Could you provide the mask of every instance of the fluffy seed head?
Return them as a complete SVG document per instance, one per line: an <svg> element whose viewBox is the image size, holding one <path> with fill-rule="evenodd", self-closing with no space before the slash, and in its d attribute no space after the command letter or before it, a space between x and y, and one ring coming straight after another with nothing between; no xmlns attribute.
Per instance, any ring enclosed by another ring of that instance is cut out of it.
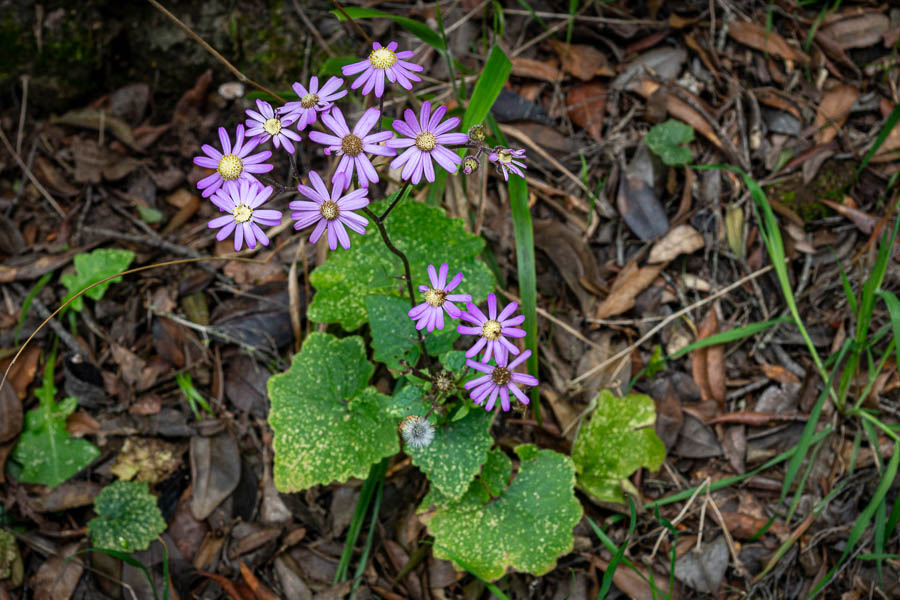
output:
<svg viewBox="0 0 900 600"><path fill-rule="evenodd" d="M352 157L359 155L363 149L363 142L359 137L351 133L343 137L341 147L343 153Z"/></svg>
<svg viewBox="0 0 900 600"><path fill-rule="evenodd" d="M332 221L338 218L340 211L338 204L334 201L328 200L320 205L320 212L323 218L329 221Z"/></svg>
<svg viewBox="0 0 900 600"><path fill-rule="evenodd" d="M431 306L436 307L441 307L445 301L447 294L444 290L436 289L431 288L425 294L425 299L427 303Z"/></svg>
<svg viewBox="0 0 900 600"><path fill-rule="evenodd" d="M399 427L401 435L406 443L412 448L419 449L429 446L433 441L435 432L434 427L424 418L415 415L411 415L404 418Z"/></svg>
<svg viewBox="0 0 900 600"><path fill-rule="evenodd" d="M231 211L237 223L244 223L248 221L252 218L253 209L244 204L239 204Z"/></svg>
<svg viewBox="0 0 900 600"><path fill-rule="evenodd" d="M385 47L384 47L371 51L369 58L370 63L374 68L381 69L386 69L394 65L397 61L396 55L392 51Z"/></svg>
<svg viewBox="0 0 900 600"><path fill-rule="evenodd" d="M243 166L241 158L235 154L225 154L220 160L217 167L217 171L224 180L233 180L238 178L242 172Z"/></svg>
<svg viewBox="0 0 900 600"><path fill-rule="evenodd" d="M491 378L494 383L499 386L504 386L508 384L511 379L511 372L507 368L501 367L496 367L491 374Z"/></svg>
<svg viewBox="0 0 900 600"><path fill-rule="evenodd" d="M432 132L424 131L416 135L415 142L416 147L422 151L429 152L434 149L437 143L436 137Z"/></svg>

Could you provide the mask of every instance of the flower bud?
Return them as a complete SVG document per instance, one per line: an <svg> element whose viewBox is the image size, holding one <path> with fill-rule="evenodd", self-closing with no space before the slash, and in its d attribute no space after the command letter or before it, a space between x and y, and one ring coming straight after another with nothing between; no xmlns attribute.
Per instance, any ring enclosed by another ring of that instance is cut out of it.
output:
<svg viewBox="0 0 900 600"><path fill-rule="evenodd" d="M471 127L468 132L468 136L470 141L476 143L480 143L484 141L485 137L485 129L483 124L478 124Z"/></svg>
<svg viewBox="0 0 900 600"><path fill-rule="evenodd" d="M480 165L478 158L474 155L468 155L464 158L463 165L463 172L465 175L469 175L476 171Z"/></svg>

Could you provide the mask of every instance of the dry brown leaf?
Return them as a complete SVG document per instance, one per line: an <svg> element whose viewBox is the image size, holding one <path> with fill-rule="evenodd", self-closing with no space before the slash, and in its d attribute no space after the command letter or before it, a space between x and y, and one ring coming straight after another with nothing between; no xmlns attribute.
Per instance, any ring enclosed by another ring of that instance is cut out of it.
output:
<svg viewBox="0 0 900 600"><path fill-rule="evenodd" d="M852 222L861 232L871 235L880 219L856 208L822 198L818 201L828 206Z"/></svg>
<svg viewBox="0 0 900 600"><path fill-rule="evenodd" d="M525 78L545 80L552 83L558 81L560 73L555 61L541 61L532 59L517 57L512 58L512 75Z"/></svg>
<svg viewBox="0 0 900 600"><path fill-rule="evenodd" d="M33 172L41 182L52 191L64 197L72 197L78 195L81 190L70 183L70 178L64 175L49 161L42 156L36 155L34 163L34 168Z"/></svg>
<svg viewBox="0 0 900 600"><path fill-rule="evenodd" d="M784 383L800 383L799 377L782 366L778 365L763 364L762 367L763 372L767 378L775 380Z"/></svg>
<svg viewBox="0 0 900 600"><path fill-rule="evenodd" d="M605 84L597 82L590 82L576 87L567 94L566 101L567 109L570 117L575 124L585 129L597 141L602 141L602 127L604 119L607 93Z"/></svg>
<svg viewBox="0 0 900 600"><path fill-rule="evenodd" d="M870 47L881 42L882 36L890 28L890 19L884 14L873 12L859 15L855 15L828 24L820 29L823 33L831 38L842 49Z"/></svg>
<svg viewBox="0 0 900 600"><path fill-rule="evenodd" d="M730 37L743 44L764 52L777 55L788 61L797 62L807 62L807 57L804 53L790 45L782 36L773 31L767 32L764 25L748 21L737 21L731 23L728 32Z"/></svg>
<svg viewBox="0 0 900 600"><path fill-rule="evenodd" d="M684 224L674 227L665 236L655 243L649 255L648 262L652 264L668 262L681 254L690 254L704 247L705 243L702 235L689 225Z"/></svg>
<svg viewBox="0 0 900 600"><path fill-rule="evenodd" d="M635 297L650 285L662 269L662 265L638 267L636 261L632 260L621 271L613 284L609 295L598 307L595 318L602 319L621 314L632 308L635 302Z"/></svg>
<svg viewBox="0 0 900 600"><path fill-rule="evenodd" d="M814 123L816 128L815 139L818 144L826 144L836 137L838 131L844 124L851 108L859 96L859 92L856 87L844 84L839 84L824 94L823 98L819 105Z"/></svg>
<svg viewBox="0 0 900 600"><path fill-rule="evenodd" d="M724 345L718 344L697 349L691 353L692 375L701 392L701 397L704 402L711 400L716 402L720 410L724 409L726 390L724 354ZM719 323L715 304L709 310L703 322L701 323L697 338L698 341L719 332Z"/></svg>
<svg viewBox="0 0 900 600"><path fill-rule="evenodd" d="M17 396L21 400L25 399L27 395L27 389L34 379L36 372L38 363L41 353L40 347L36 345L32 345L25 349L19 359L9 367L11 358L0 362L0 368L4 373L8 367L9 371L4 387L11 385Z"/></svg>
<svg viewBox="0 0 900 600"><path fill-rule="evenodd" d="M759 102L766 105L781 111L787 112L797 119L802 121L803 117L799 109L796 104L784 96L782 91L769 87L765 87L754 90L754 94Z"/></svg>
<svg viewBox="0 0 900 600"><path fill-rule="evenodd" d="M613 574L613 582L618 589L632 600L652 600L658 597L660 591L667 596L669 594L668 578L658 576L653 578L656 587L658 591L654 593L650 586L650 573L647 568L639 564L635 566L640 574L630 569L617 568ZM592 565L604 572L609 566L609 562L598 556L591 556Z"/></svg>
<svg viewBox="0 0 900 600"><path fill-rule="evenodd" d="M559 56L563 70L583 81L588 81L597 76L605 76L610 77L615 74L609 66L606 56L594 46L579 44L567 44L554 40L549 41Z"/></svg>
<svg viewBox="0 0 900 600"><path fill-rule="evenodd" d="M670 116L683 121L689 125L719 148L723 147L722 143L705 118L696 110L674 94L667 94L666 108ZM645 98L649 98L660 88L660 84L648 79L643 79L635 90L635 91Z"/></svg>

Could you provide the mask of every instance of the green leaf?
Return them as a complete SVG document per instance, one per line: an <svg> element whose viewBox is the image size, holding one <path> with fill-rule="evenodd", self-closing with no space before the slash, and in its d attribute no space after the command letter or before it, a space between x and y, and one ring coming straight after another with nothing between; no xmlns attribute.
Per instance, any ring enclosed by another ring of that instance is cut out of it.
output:
<svg viewBox="0 0 900 600"><path fill-rule="evenodd" d="M156 498L150 493L146 482L118 481L106 487L98 494L94 502L94 508L98 516L88 522L88 527L94 547L132 552L146 550L152 541L158 537L167 527L157 503Z"/></svg>
<svg viewBox="0 0 900 600"><path fill-rule="evenodd" d="M421 352L414 323L407 314L411 306L408 300L396 297L371 295L365 297L365 306L372 334L372 346L375 351L373 359L387 365L390 369L399 370L404 368L400 361L404 361L410 365L416 365ZM451 349L455 341L460 335L454 326L446 325L444 329L425 334L426 350L430 355L438 355Z"/></svg>
<svg viewBox="0 0 900 600"><path fill-rule="evenodd" d="M526 318L523 327L526 332L525 345L532 352L527 361L528 373L537 378L538 373L537 310L537 291L534 240L532 221L528 200L527 184L524 178L513 175L509 180L508 185L516 246L517 269L522 305L522 311ZM534 387L529 393L536 420L540 423L540 405L538 388Z"/></svg>
<svg viewBox="0 0 900 600"><path fill-rule="evenodd" d="M473 482L466 493L459 501L439 505L431 509L425 502L419 509L430 534L434 536L434 553L436 557L453 560L458 569L464 562L468 570L488 581L495 580L503 575L508 567L541 575L553 569L559 556L571 551L573 544L572 530L582 516L582 508L574 493L575 471L571 459L551 450L540 450L530 444L515 448L521 462L515 480L493 500L486 500L486 491L480 481ZM510 461L504 454L492 452L491 460ZM494 466L495 476L507 472Z"/></svg>
<svg viewBox="0 0 900 600"><path fill-rule="evenodd" d="M686 145L694 139L694 129L681 121L670 119L652 127L646 136L645 140L649 148L662 159L664 163L670 166L679 166L689 163L693 157L690 149Z"/></svg>
<svg viewBox="0 0 900 600"><path fill-rule="evenodd" d="M493 440L489 432L493 414L482 409L470 411L464 418L439 425L433 413L428 419L435 427L434 441L426 448L414 448L407 446L403 449L412 458L412 463L424 473L435 488L441 492L445 498L455 500L461 497L467 490L484 463ZM425 416L429 408L428 404L422 399L421 392L415 385L407 385L395 394L393 403L387 411L399 421L410 415Z"/></svg>
<svg viewBox="0 0 900 600"><path fill-rule="evenodd" d="M491 50L482 72L477 81L472 93L471 98L464 114L461 131L466 132L471 126L482 123L486 118L491 108L499 95L511 72L512 63L499 46L494 45Z"/></svg>
<svg viewBox="0 0 900 600"><path fill-rule="evenodd" d="M64 303L81 291L89 286L123 271L129 267L135 256L133 252L128 250L101 248L87 254L83 253L77 254L74 258L75 274L67 273L62 275L60 279L69 291L63 301ZM121 281L121 276L93 287L83 294L95 300L100 300L104 295L110 284ZM77 311L81 311L83 307L83 297L79 296L70 305Z"/></svg>
<svg viewBox="0 0 900 600"><path fill-rule="evenodd" d="M21 467L21 471L16 473L16 478L21 482L47 485L54 488L88 466L99 454L99 450L87 440L72 438L66 429L66 419L77 408L77 398L69 397L59 404L55 400L56 389L53 383L53 371L54 353L48 361L42 386L34 393L40 400L40 405L26 414L24 429L12 453L12 457Z"/></svg>
<svg viewBox="0 0 900 600"><path fill-rule="evenodd" d="M578 487L599 501L624 502L620 483L642 465L654 471L660 467L665 457L665 447L653 429L656 416L653 400L646 395L632 394L619 398L608 390L602 390L598 398L598 405L587 424L582 426L571 453L576 466Z"/></svg>
<svg viewBox="0 0 900 600"><path fill-rule="evenodd" d="M372 225L364 236L354 236L350 250L331 253L325 263L314 270L310 279L317 291L308 310L308 317L315 322L338 323L348 331L356 330L368 320L365 301L368 294L406 297L406 285L399 279L404 273L402 262L384 245L376 228ZM405 199L392 211L385 225L391 240L409 259L414 286L430 285L426 266L433 264L438 267L445 262L449 264L451 277L460 271L464 273L463 282L453 293L471 293L474 302L481 302L494 287L494 278L487 266L476 257L485 245L483 239L465 231L462 220L448 218L441 209ZM385 200L370 207L377 214L383 211L387 205ZM417 293L417 303L422 301L422 295Z"/></svg>
<svg viewBox="0 0 900 600"><path fill-rule="evenodd" d="M320 68L319 74L323 75L343 77L342 68L347 65L360 61L360 58L356 56L335 56L327 58Z"/></svg>
<svg viewBox="0 0 900 600"><path fill-rule="evenodd" d="M387 18L392 20L427 44L439 50L446 50L446 46L438 33L434 31L426 24L409 18L395 15L371 8L353 7L344 7L344 11L353 19L376 18ZM332 14L340 21L345 21L346 17L338 10L331 10Z"/></svg>
<svg viewBox="0 0 900 600"><path fill-rule="evenodd" d="M346 480L352 477L366 478L370 465L398 451L397 423L383 410L391 400L367 384L374 371L374 365L367 360L362 338L355 336L340 339L326 333L314 332L304 342L301 352L295 355L289 371L271 377L268 382L268 391L271 405L269 422L274 434L274 476L276 487L283 492L300 491L314 485Z"/></svg>

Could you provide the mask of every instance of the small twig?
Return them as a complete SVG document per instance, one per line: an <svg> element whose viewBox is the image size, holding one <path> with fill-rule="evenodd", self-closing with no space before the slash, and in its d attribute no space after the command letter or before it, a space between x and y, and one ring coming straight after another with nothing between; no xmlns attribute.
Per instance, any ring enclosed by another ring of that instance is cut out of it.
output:
<svg viewBox="0 0 900 600"><path fill-rule="evenodd" d="M297 0L292 0L293 7L305 25L315 38L320 45L328 55L330 57L336 56L313 23L309 19L305 12Z"/></svg>
<svg viewBox="0 0 900 600"><path fill-rule="evenodd" d="M331 0L332 5L345 17L356 30L367 42L371 46L373 43L373 41L365 32L345 10L337 0Z"/></svg>
<svg viewBox="0 0 900 600"><path fill-rule="evenodd" d="M29 76L26 74L21 77L23 92L22 105L21 105L18 128L16 146L16 154L21 155L21 149L24 133L24 127L26 116L26 111L28 96L28 90Z"/></svg>
<svg viewBox="0 0 900 600"><path fill-rule="evenodd" d="M192 30L177 17L163 6L156 0L148 0L150 3L187 33L193 39L218 60L227 68L242 82L253 86L276 99L283 104L287 102L277 94L261 84L251 79L245 75L235 67L217 51Z"/></svg>
<svg viewBox="0 0 900 600"><path fill-rule="evenodd" d="M51 206L61 218L65 219L66 215L59 205L44 187L36 178L31 171L22 160L20 156L15 150L0 126L0 140L13 157L16 162L26 176L45 198Z"/></svg>

